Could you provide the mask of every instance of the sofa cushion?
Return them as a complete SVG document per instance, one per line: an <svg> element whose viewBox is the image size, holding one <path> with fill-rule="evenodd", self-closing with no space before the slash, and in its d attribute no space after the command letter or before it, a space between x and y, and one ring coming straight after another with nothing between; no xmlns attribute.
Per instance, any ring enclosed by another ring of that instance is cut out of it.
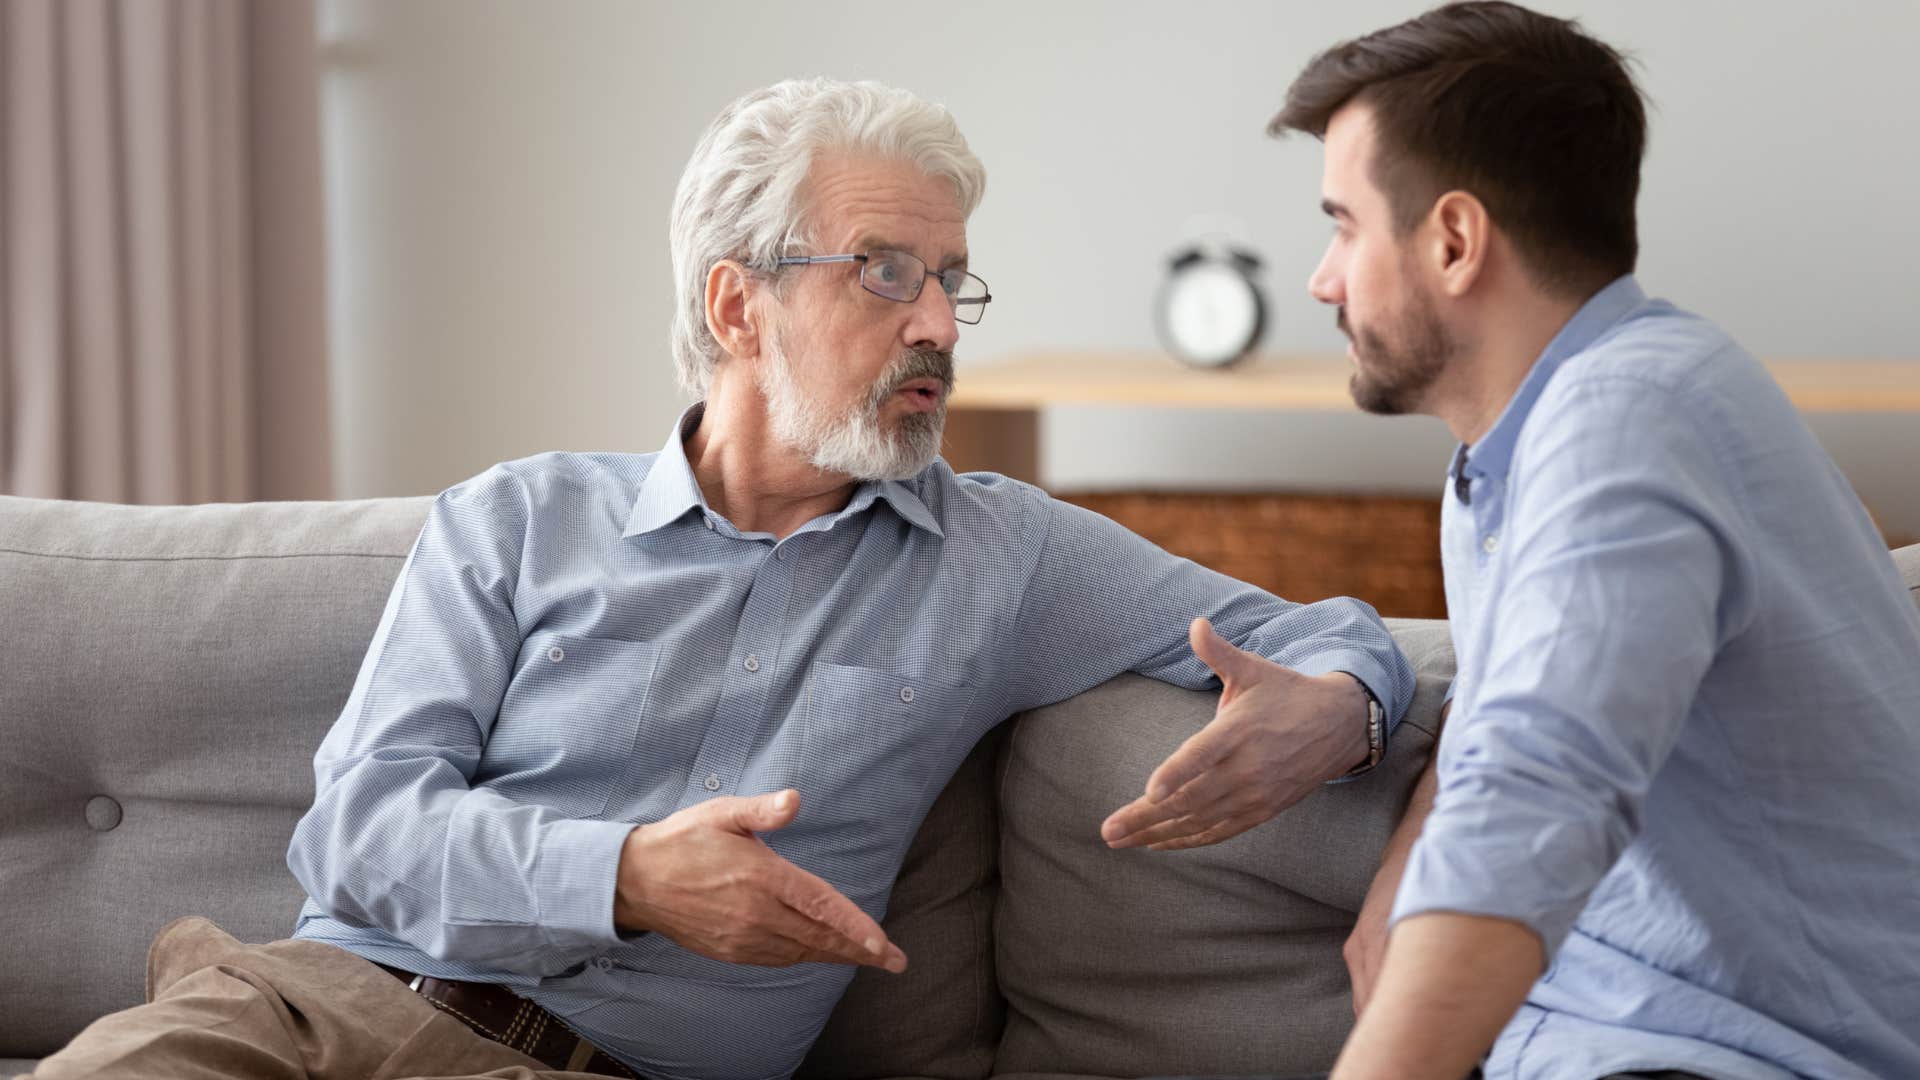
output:
<svg viewBox="0 0 1920 1080"><path fill-rule="evenodd" d="M283 859L294 823L312 801L311 756L346 697L392 581L424 517L427 500L146 508L0 498L0 609L7 613L7 647L1 651L0 768L0 909L7 912L0 987L0 1054L43 1055L57 1049L91 1019L142 999L146 947L158 928L182 914L206 914L243 939L268 940L287 935L303 896Z"/></svg>
<svg viewBox="0 0 1920 1080"><path fill-rule="evenodd" d="M1213 847L1177 852L1108 849L1097 833L1105 814L1137 797L1153 768L1212 717L1216 694L1193 692L1131 676L1020 718L1009 741L1001 784L1001 885L994 926L998 972L1010 1012L994 1072L1110 1075L1294 1073L1327 1070L1352 1023L1349 987L1341 950L1383 849L1431 752L1439 707L1453 668L1444 623L1399 622L1395 634L1418 668L1419 691L1381 766L1363 779L1323 787L1269 823Z"/></svg>

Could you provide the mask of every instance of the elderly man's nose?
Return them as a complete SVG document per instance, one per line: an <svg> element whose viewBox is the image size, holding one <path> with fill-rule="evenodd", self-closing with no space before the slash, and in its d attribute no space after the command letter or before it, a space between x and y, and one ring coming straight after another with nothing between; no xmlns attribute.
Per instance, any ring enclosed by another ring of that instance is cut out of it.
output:
<svg viewBox="0 0 1920 1080"><path fill-rule="evenodd" d="M909 344L913 347L951 351L958 342L958 326L952 302L941 288L937 279L929 278L913 305L913 313L909 321Z"/></svg>

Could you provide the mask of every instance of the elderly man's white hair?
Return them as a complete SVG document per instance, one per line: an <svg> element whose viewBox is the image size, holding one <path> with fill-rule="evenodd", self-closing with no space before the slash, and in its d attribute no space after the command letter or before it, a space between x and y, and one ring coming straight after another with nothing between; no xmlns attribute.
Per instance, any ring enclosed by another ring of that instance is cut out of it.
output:
<svg viewBox="0 0 1920 1080"><path fill-rule="evenodd" d="M677 187L669 230L676 298L672 348L679 378L687 390L704 396L721 351L704 318L706 281L713 265L729 258L761 272L771 272L779 256L802 253L810 241L803 187L812 162L820 153L847 152L905 161L953 184L964 216L969 218L985 193L985 170L971 152L948 110L905 91L868 81L853 83L818 78L786 81L744 95L724 109L701 137Z"/></svg>

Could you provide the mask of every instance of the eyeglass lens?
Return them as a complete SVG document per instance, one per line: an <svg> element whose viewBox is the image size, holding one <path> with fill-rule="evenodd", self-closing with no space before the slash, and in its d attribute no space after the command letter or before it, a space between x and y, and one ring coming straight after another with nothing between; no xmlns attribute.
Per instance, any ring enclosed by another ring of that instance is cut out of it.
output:
<svg viewBox="0 0 1920 1080"><path fill-rule="evenodd" d="M905 252L877 250L869 252L862 268L861 284L869 291L891 300L911 303L918 298L928 274L926 264L916 256ZM938 275L942 289L954 305L955 317L960 322L977 325L983 313L988 290L983 280L959 268L949 268Z"/></svg>

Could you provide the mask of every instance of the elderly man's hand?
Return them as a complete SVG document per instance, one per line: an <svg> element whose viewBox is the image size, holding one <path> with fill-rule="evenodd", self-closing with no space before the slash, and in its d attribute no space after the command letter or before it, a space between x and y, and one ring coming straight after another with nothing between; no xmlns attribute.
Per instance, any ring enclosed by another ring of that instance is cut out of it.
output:
<svg viewBox="0 0 1920 1080"><path fill-rule="evenodd" d="M1213 721L1190 738L1150 776L1143 796L1112 814L1102 826L1101 835L1112 848L1144 846L1160 851L1201 846L1230 838L1265 821L1360 762L1367 756L1367 698L1357 679L1342 673L1310 677L1238 648L1221 638L1205 619L1196 619L1189 630L1193 650L1221 679L1224 688Z"/></svg>
<svg viewBox="0 0 1920 1080"><path fill-rule="evenodd" d="M879 925L827 882L780 857L754 834L786 827L798 815L800 795L791 789L750 798L723 797L684 809L657 823L635 827L623 846L617 877L614 923L622 929L659 932L691 951L725 962L778 966L807 962L832 962L881 967L896 973L906 970L906 954L890 943Z"/></svg>

